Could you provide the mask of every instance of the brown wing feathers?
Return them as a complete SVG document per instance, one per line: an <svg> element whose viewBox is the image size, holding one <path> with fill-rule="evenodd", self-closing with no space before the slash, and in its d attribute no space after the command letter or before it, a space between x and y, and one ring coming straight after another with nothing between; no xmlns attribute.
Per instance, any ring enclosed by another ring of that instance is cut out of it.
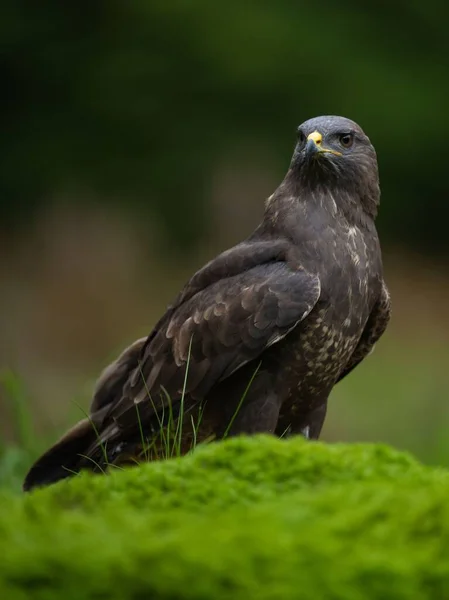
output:
<svg viewBox="0 0 449 600"><path fill-rule="evenodd" d="M200 372L208 375L209 386L202 385L200 395L207 393L213 384L230 375L233 370L258 356L268 346L288 333L313 307L319 296L319 280L304 271L292 271L283 261L255 267L244 273L217 282L198 293L174 310L168 323L158 331L155 337L146 347L141 359L141 371L135 371L125 389L125 395L130 399L141 396L142 388L157 393L162 384L174 401L181 394L184 381L185 367L190 352L190 356L187 391L193 395L200 384Z"/></svg>

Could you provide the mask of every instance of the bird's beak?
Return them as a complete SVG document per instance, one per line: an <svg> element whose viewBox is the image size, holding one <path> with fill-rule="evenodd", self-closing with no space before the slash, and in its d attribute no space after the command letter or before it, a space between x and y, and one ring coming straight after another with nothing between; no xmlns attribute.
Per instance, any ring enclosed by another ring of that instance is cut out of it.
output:
<svg viewBox="0 0 449 600"><path fill-rule="evenodd" d="M341 153L332 149L324 147L322 144L322 135L317 131L315 131L307 137L307 142L305 150L306 156L308 158L324 153L329 153L333 154L337 156L341 156Z"/></svg>

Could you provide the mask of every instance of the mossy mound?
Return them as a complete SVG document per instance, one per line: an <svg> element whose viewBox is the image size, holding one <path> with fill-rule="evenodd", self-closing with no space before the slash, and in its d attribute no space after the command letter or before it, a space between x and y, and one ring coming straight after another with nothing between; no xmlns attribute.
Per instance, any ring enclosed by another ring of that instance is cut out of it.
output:
<svg viewBox="0 0 449 600"><path fill-rule="evenodd" d="M377 445L330 445L306 442L300 438L284 441L264 436L235 439L197 449L193 456L145 465L103 476L83 475L23 497L10 494L0 496L0 598L10 600L33 598L40 600L126 599L242 599L275 600L304 599L337 600L440 599L449 598L449 475L446 471L424 467L406 455Z"/></svg>

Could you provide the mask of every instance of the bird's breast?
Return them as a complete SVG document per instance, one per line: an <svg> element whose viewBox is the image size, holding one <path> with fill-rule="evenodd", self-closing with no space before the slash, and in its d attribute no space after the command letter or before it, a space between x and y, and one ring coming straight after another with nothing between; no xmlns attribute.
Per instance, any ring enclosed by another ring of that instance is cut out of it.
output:
<svg viewBox="0 0 449 600"><path fill-rule="evenodd" d="M334 319L335 313L334 307L321 307L311 313L303 327L299 327L289 335L279 356L280 360L284 359L285 368L280 368L285 373L280 373L283 382L288 381L289 388L309 394L318 394L322 390L331 387L355 350L367 318L367 314L352 315L348 312L344 318Z"/></svg>

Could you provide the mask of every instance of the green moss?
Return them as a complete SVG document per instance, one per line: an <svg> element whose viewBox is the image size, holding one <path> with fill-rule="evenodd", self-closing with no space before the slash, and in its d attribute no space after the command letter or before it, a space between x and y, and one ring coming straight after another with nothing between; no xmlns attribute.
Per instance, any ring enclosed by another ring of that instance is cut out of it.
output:
<svg viewBox="0 0 449 600"><path fill-rule="evenodd" d="M449 473L425 467L403 454L378 445L329 445L305 442L301 438L283 441L263 436L255 438L237 439L200 448L191 456L114 472L107 476L82 475L23 497L10 494L0 497L0 598L11 600L27 598L32 585L32 597L39 600L70 599L245 599L276 600L303 599L368 600L449 598Z"/></svg>

